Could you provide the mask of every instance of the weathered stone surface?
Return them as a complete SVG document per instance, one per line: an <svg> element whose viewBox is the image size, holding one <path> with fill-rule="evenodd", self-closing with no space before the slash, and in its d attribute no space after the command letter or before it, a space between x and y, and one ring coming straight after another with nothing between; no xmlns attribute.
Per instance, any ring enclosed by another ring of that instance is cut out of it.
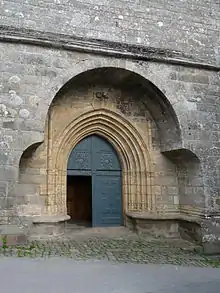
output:
<svg viewBox="0 0 220 293"><path fill-rule="evenodd" d="M13 0L3 2L1 7L2 15L0 22L0 187L0 223L27 225L34 216L61 214L66 217L66 205L65 160L76 139L77 128L72 125L80 117L87 120L89 111L94 114L93 120L84 124L80 132L91 131L92 125L104 133L106 129L118 137L111 142L120 142L126 153L122 159L129 158L132 169L124 168L123 200L126 204L125 210L150 211L153 215L158 214L188 216L207 219L201 230L197 229L196 222L182 226L182 233L186 233L207 243L218 243L220 236L218 217L220 213L219 197L220 191L220 141L220 115L219 98L220 94L219 73L219 5L210 0L205 3L184 1L176 5L176 1L137 1L133 2L94 0L87 3L77 1L73 4L69 1L56 3L51 1L42 2ZM100 124L96 123L95 115L104 108ZM69 137L69 143L62 144L68 137L63 134L75 131L75 135ZM104 127L104 120L108 119L108 125ZM123 153L122 149L115 147L119 153ZM58 148L65 145L60 154ZM117 132L119 124L122 130ZM132 161L132 154L136 156ZM52 227L49 234L53 234Z"/></svg>
<svg viewBox="0 0 220 293"><path fill-rule="evenodd" d="M219 41L217 36L219 33L219 6L217 2L210 0L205 3L185 1L177 4L176 0L171 0L164 2L151 0L147 2L143 1L127 2L119 0L110 3L105 0L98 1L94 0L87 3L83 1L78 1L73 4L71 1L58 3L51 1L42 2L38 4L32 0L25 2L18 0L4 1L2 5L2 16L0 24L7 26L15 26L21 29L26 28L55 33L62 33L84 37L91 37L99 39L145 45L158 48L169 48L173 50L178 50L211 60L218 61L219 49ZM42 63L43 58L37 57L38 63ZM170 21L172 18L172 26Z"/></svg>
<svg viewBox="0 0 220 293"><path fill-rule="evenodd" d="M0 225L0 247L4 247L20 245L25 245L27 242L27 235L23 230L19 228L15 225Z"/></svg>

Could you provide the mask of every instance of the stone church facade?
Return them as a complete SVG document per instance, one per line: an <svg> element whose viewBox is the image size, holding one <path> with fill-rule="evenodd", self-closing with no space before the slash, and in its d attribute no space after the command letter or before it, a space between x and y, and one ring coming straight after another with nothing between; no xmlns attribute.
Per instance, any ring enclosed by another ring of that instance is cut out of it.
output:
<svg viewBox="0 0 220 293"><path fill-rule="evenodd" d="M220 59L219 54L220 8L217 0L177 2L173 1L109 1L51 1L2 1L0 27L0 225L6 230L14 227L31 238L61 235L68 219L86 220L89 216L91 226L125 225L135 231L168 237L181 237L202 243L206 252L220 252L220 157L220 86L219 79Z"/></svg>

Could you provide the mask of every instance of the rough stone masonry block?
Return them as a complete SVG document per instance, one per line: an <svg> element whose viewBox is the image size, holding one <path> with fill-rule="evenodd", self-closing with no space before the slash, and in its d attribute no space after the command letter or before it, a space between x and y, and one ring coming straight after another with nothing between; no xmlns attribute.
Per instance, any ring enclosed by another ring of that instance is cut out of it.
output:
<svg viewBox="0 0 220 293"><path fill-rule="evenodd" d="M0 197L6 197L8 192L8 186L7 182L0 182Z"/></svg>
<svg viewBox="0 0 220 293"><path fill-rule="evenodd" d="M203 1L195 1L192 6L189 1L182 1L180 6L179 1L173 0L164 2L152 0L146 1L102 1L91 0L84 4L84 1L59 1L64 3L56 4L58 1L42 1L40 6L35 4L35 1L29 1L17 0L15 1L4 1L1 5L1 13L3 16L0 21L0 25L22 27L55 33L65 33L69 35L75 34L79 36L87 37L100 38L104 40L117 41L122 42L124 37L130 43L143 44L152 46L184 51L188 54L198 55L204 58L214 60L216 55L218 56L218 50L213 48L218 48L219 43L216 37L218 30L219 6L216 1L211 0ZM49 67L50 62L50 58L45 58L38 56L34 58L31 56L27 58L20 58L22 64L38 64ZM187 43L183 41L187 31ZM202 23L206 29L199 29ZM170 19L174 22L170 29ZM22 21L18 21L18 14L20 15ZM29 19L25 19L25 15L29 15ZM168 29L171 33L166 37ZM15 69L15 73L20 72ZM59 13L61 8L62 14ZM215 42L215 46L211 45Z"/></svg>
<svg viewBox="0 0 220 293"><path fill-rule="evenodd" d="M6 246L25 245L27 242L27 236L25 232L23 230L16 226L10 225L3 225L1 226L0 227L0 247L5 246Z"/></svg>

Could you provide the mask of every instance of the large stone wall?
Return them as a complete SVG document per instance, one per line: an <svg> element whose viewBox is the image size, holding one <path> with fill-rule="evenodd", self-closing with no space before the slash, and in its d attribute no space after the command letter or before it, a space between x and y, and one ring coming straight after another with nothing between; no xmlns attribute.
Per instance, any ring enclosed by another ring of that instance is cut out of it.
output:
<svg viewBox="0 0 220 293"><path fill-rule="evenodd" d="M143 101L143 97L139 96L137 91L133 88L133 92L110 84L102 84L103 77L101 75L97 84L87 85L87 80L82 79L83 85L79 86L73 84L70 88L67 93L57 96L49 109L48 118L48 124L46 125L44 143L28 154L25 151L20 163L20 184L35 184L36 188L39 192L41 198L48 199L50 185L47 181L47 168L50 173L56 172L64 172L67 170L54 170L51 166L49 161L54 161L58 145L62 143L63 134L72 122L83 115L87 116L87 112L96 111L98 116L99 111L109 111L113 114L118 114L126 119L135 127L142 138L147 149L142 149L148 156L146 164L151 165L150 170L135 170L135 166L131 167L127 170L133 178L129 188L134 190L130 195L124 191L124 204L126 201L125 211L136 212L145 212L149 210L156 210L157 213L171 213L179 212L179 198L178 189L177 168L175 164L160 153L160 148L158 134L156 130L156 125ZM145 185L148 187L143 195L136 187L138 185L139 175L134 172L143 172L144 184L140 185L140 188L145 189ZM61 187L64 191L63 202L61 201L60 207L66 206L66 177ZM69 140L67 155L72 148L73 140ZM49 209L49 213L53 213L55 206L53 202ZM41 211L38 205L36 213L40 215L48 210ZM63 155L64 149L60 160L66 161L69 158ZM62 198L62 191L57 197ZM36 198L36 192L34 192L32 197ZM120 149L116 149L121 157ZM126 189L126 184L124 183L123 189ZM59 213L64 213L61 208ZM128 155L132 158L132 152ZM84 132L87 127L85 123ZM125 147L126 142L122 141ZM118 140L123 139L118 136ZM140 157L142 153L137 153ZM124 170L123 174L127 171Z"/></svg>
<svg viewBox="0 0 220 293"><path fill-rule="evenodd" d="M218 216L220 214L219 147L220 130L219 101L220 92L219 75L219 18L220 12L218 1L177 1L147 1L75 1L34 1L30 0L24 1L1 1L0 36L0 203L0 223L17 224L22 225L26 223L26 215L41 214L47 204L46 192L43 187L45 178L45 147L48 111L53 100L62 87L74 77L88 70L103 67L111 67L125 69L134 74L138 74L151 83L146 83L146 90L150 84L149 95L144 96L144 86L140 94L146 99L146 112L153 114L152 120L155 137L151 142L154 150L155 177L154 198L158 204L158 210L169 210L171 201L183 213L198 217L202 215L210 220L203 222L203 239L208 242L219 239ZM141 131L142 127L136 125L137 121L126 113L122 113ZM155 109L157 104L165 108L158 114ZM82 47L88 43L90 48L83 52ZM89 43L89 38L101 40L94 43ZM140 46L128 46L123 43L135 44ZM119 113L125 110L118 108ZM44 154L39 159L39 153ZM135 113L134 107L131 112Z"/></svg>
<svg viewBox="0 0 220 293"><path fill-rule="evenodd" d="M24 150L33 144L43 140L46 118L49 106L57 92L68 80L80 73L93 68L105 66L124 68L140 74L152 82L166 95L176 112L182 133L182 147L189 149L196 154L201 161L202 171L199 175L204 175L205 193L207 203L207 210L213 210L218 211L218 206L216 200L218 195L217 190L218 186L209 180L216 180L216 158L218 154L218 128L219 122L217 97L219 93L218 76L216 72L205 70L188 68L181 66L177 66L147 62L126 61L122 59L109 58L71 52L61 51L37 47L2 43L1 46L4 53L4 62L2 67L1 106L2 142L3 149L2 158L2 169L4 173L1 178L7 181L18 179L18 169L20 157ZM197 189L187 188L191 199L198 194ZM8 189L9 199L14 193L13 189ZM171 157L177 160L174 153Z"/></svg>
<svg viewBox="0 0 220 293"><path fill-rule="evenodd" d="M220 12L219 1L211 0L200 1L196 0L179 1L173 0L164 1L160 0L151 0L147 1L139 0L134 1L124 0L118 0L114 1L102 0L75 1L69 0L47 0L43 1L27 0L26 1L18 0L4 1L1 1L1 14L0 25L11 26L22 28L28 28L41 31L53 32L92 38L129 43L139 44L152 47L179 50L190 55L196 55L198 58L216 62L219 57L219 48L220 42L219 38L220 24L219 18Z"/></svg>

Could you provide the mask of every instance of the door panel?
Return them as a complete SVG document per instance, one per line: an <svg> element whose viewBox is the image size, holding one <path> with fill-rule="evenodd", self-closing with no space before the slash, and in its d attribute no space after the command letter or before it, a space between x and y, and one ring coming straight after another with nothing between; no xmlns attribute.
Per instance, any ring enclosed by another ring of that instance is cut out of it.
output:
<svg viewBox="0 0 220 293"><path fill-rule="evenodd" d="M121 169L119 160L117 155L116 152L112 146L108 141L96 136L93 137L92 145L93 165L94 170L119 170Z"/></svg>
<svg viewBox="0 0 220 293"><path fill-rule="evenodd" d="M75 151L71 156L71 160L70 160L68 165L68 169L81 170L90 170L91 168L92 163L91 160L91 153L87 152L79 151Z"/></svg>
<svg viewBox="0 0 220 293"><path fill-rule="evenodd" d="M121 182L121 176L101 175L96 174L93 178L93 203L95 203L95 207L93 211L93 226L101 227L104 226L118 226L122 225L122 215Z"/></svg>
<svg viewBox="0 0 220 293"><path fill-rule="evenodd" d="M95 170L110 170L108 171L120 170L120 165L118 159L115 155L114 153L106 152L95 152L94 154L93 152L94 164Z"/></svg>
<svg viewBox="0 0 220 293"><path fill-rule="evenodd" d="M92 142L90 137L88 137L84 139L79 143L76 146L72 151L69 157L67 169L70 170L91 170L92 168Z"/></svg>

